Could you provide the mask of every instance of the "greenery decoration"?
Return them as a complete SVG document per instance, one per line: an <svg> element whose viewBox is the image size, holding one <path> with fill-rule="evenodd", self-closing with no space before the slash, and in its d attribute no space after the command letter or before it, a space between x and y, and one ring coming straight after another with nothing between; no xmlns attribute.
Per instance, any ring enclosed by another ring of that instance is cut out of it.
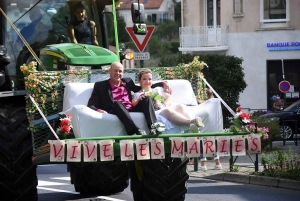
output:
<svg viewBox="0 0 300 201"><path fill-rule="evenodd" d="M48 71L38 72L36 69L37 63L33 61L27 65L23 64L20 68L24 75L25 87L28 95L31 95L40 108L44 115L46 116L54 110L58 110L58 107L62 99L61 88L61 84L64 84L72 82L80 82L88 76L90 72L86 70L79 71L75 70L61 71ZM27 115L29 122L30 122L36 119L36 115L40 116L38 115L36 106L30 103L30 99L27 99L26 109ZM35 131L35 127L31 124L29 127L30 130Z"/></svg>
<svg viewBox="0 0 300 201"><path fill-rule="evenodd" d="M172 79L184 79L189 80L192 85L194 91L196 96L196 98L199 103L206 98L205 97L204 89L206 85L202 79L203 75L202 70L208 65L202 61L199 61L199 56L195 56L191 62L183 63L178 64L178 66L174 68L169 67L155 68L151 72L159 74L160 78L161 79L165 80Z"/></svg>

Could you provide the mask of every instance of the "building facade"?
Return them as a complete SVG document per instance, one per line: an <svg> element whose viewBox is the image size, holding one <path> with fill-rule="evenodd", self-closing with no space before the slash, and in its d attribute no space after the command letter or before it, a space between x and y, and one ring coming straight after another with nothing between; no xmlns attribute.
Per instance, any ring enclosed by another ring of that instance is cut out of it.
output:
<svg viewBox="0 0 300 201"><path fill-rule="evenodd" d="M174 6L172 0L140 0L140 1L144 6L145 16L145 20L146 20L148 24L149 22L156 25L162 23L167 22L171 20L174 20ZM118 12L123 16L125 23L126 21L126 26L133 26L131 15L131 5L132 3L136 3L139 1L135 0L121 0L121 2L120 7L117 8Z"/></svg>
<svg viewBox="0 0 300 201"><path fill-rule="evenodd" d="M259 109L266 109L271 107L270 99L274 94L279 93L286 101L287 105L299 99L300 83L300 0L190 0L182 0L182 27L180 27L180 45L179 50L185 53L208 54L210 53L232 55L243 59L243 65L245 76L245 80L248 86L240 96L240 103L244 108ZM285 91L285 85L279 85L282 80L288 81L291 86L287 93L281 93L280 89Z"/></svg>

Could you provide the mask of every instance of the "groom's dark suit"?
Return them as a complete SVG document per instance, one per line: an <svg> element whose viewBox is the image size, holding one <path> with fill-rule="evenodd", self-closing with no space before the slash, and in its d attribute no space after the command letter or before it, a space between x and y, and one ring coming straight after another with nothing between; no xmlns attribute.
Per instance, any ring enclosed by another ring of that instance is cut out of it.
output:
<svg viewBox="0 0 300 201"><path fill-rule="evenodd" d="M151 98L147 97L143 99L134 107L128 111L122 103L118 101L114 101L111 86L109 80L104 81L96 82L92 93L90 98L88 102L88 107L89 107L95 110L99 109L104 110L109 113L117 115L121 122L124 124L127 134L131 135L137 133L139 128L135 125L132 119L129 114L129 112L143 112L146 119L149 130L151 129L151 125L156 122L156 118ZM131 91L136 92L140 91L141 87L134 84L133 80L129 78L123 78L122 81L129 94L129 100L132 102ZM163 86L162 82L152 85L153 88L160 86Z"/></svg>

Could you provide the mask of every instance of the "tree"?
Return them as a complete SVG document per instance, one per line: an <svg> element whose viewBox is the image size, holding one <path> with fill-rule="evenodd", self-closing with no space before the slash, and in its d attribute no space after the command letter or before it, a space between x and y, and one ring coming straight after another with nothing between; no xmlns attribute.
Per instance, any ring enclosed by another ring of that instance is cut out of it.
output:
<svg viewBox="0 0 300 201"><path fill-rule="evenodd" d="M181 3L183 2L179 1L181 2L177 2L176 0L173 0L174 10L174 17L176 22L181 26Z"/></svg>
<svg viewBox="0 0 300 201"><path fill-rule="evenodd" d="M119 42L123 42L124 43L129 41L130 39L130 38L125 28L126 28L126 24L123 16L120 15L118 11L117 12L117 16L116 14L117 22L118 36ZM113 15L106 15L107 19L106 18L108 30L108 40L110 45L115 45L114 25Z"/></svg>
<svg viewBox="0 0 300 201"><path fill-rule="evenodd" d="M176 33L178 33L179 26L177 22L175 21L169 21L171 22L163 23L157 26L156 34L159 34L160 38L165 39L170 42L173 38Z"/></svg>

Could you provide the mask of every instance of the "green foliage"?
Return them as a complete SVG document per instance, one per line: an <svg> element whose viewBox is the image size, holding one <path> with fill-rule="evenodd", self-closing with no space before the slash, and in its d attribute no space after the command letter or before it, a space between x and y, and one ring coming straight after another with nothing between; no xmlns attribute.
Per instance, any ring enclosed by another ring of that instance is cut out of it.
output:
<svg viewBox="0 0 300 201"><path fill-rule="evenodd" d="M175 41L174 41L170 43L170 52L173 53L178 53L178 48L180 45L180 43Z"/></svg>
<svg viewBox="0 0 300 201"><path fill-rule="evenodd" d="M158 38L166 40L170 42L178 31L179 27L179 26L178 22L174 21L169 21L171 22L159 24L156 28L156 34L160 37Z"/></svg>
<svg viewBox="0 0 300 201"><path fill-rule="evenodd" d="M282 178L298 180L300 181L300 158L299 154L293 152L290 148L288 152L275 151L267 154L262 152L261 158L261 162L264 168L264 172L255 173L259 175L268 176Z"/></svg>
<svg viewBox="0 0 300 201"><path fill-rule="evenodd" d="M169 67L173 66L177 66L178 62L177 59L178 61L178 55L176 54L172 54L170 55L165 55L161 56L159 63L159 66Z"/></svg>
<svg viewBox="0 0 300 201"><path fill-rule="evenodd" d="M239 166L233 165L231 167L232 172L239 172Z"/></svg>
<svg viewBox="0 0 300 201"><path fill-rule="evenodd" d="M243 59L228 55L206 54L208 55L199 55L199 60L204 61L209 67L203 69L203 73L205 77L208 82L222 98L229 106L231 108L237 108L240 94L245 89L247 85L244 79L244 74L242 65ZM176 55L171 55L168 59L168 56L163 56L160 62L160 66L174 66L175 58L177 61L177 63L188 63L192 61L195 55L191 54L178 54ZM230 127L230 117L233 117L226 108L222 106L223 117L224 123L224 127Z"/></svg>
<svg viewBox="0 0 300 201"><path fill-rule="evenodd" d="M69 23L71 19L69 7L67 4L64 6L60 7L57 13L51 18L52 26L53 30L57 33L59 33L63 35L68 39L68 34L67 25L65 17L67 16L69 20L68 19L68 23Z"/></svg>
<svg viewBox="0 0 300 201"><path fill-rule="evenodd" d="M119 43L124 42L124 43L129 41L130 39L130 38L125 28L126 26L125 20L124 20L123 16L120 15L118 11L117 10L116 16L117 20L117 24L118 34ZM106 17L108 32L108 38L109 44L115 46L115 39L114 28L114 24L113 15L111 14L107 14Z"/></svg>
<svg viewBox="0 0 300 201"><path fill-rule="evenodd" d="M169 22L156 25L155 30L149 41L145 51L151 52L150 53L151 57L161 57L165 55L171 55L175 53L178 53L179 42L171 42L171 41L174 37L178 35L178 32L179 26L178 22L173 21L169 21ZM176 63L176 64L172 66L175 66L179 63ZM147 25L151 25L149 24L147 23Z"/></svg>
<svg viewBox="0 0 300 201"><path fill-rule="evenodd" d="M174 8L174 13L175 21L178 22L178 23L181 27L181 2L182 1L178 2L175 0L173 0Z"/></svg>
<svg viewBox="0 0 300 201"><path fill-rule="evenodd" d="M152 58L153 57L162 56L170 53L170 44L166 42L161 42L160 38L156 35L154 37L153 35L149 41L148 46L148 50L146 51L149 51Z"/></svg>

